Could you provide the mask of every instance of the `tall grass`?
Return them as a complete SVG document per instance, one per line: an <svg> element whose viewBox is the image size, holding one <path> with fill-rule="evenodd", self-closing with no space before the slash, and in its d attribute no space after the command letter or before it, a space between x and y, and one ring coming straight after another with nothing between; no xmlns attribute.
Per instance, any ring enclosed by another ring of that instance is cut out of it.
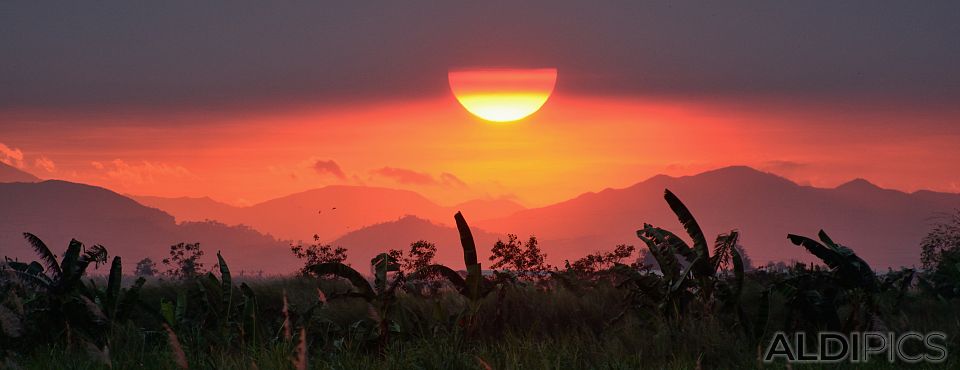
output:
<svg viewBox="0 0 960 370"><path fill-rule="evenodd" d="M503 296L487 295L475 314L479 327L469 333L463 329L463 309L470 306L467 298L452 289L434 296L423 297L401 293L397 302L398 322L403 332L393 337L382 349L371 345L350 326L366 318L367 303L359 299L336 299L304 318L305 311L317 301L316 280L303 277L248 281L260 300L260 325L270 329L271 338L239 349L199 346L196 331L183 330L179 333L182 355L192 369L290 369L308 368L319 369L485 369L559 369L583 368L604 369L692 369L698 367L728 369L757 367L757 347L749 339L731 332L727 324L715 317L706 316L671 322L633 310L612 326L608 321L620 311L623 292L607 283L576 291L558 285L548 290L530 285L510 289ZM178 369L181 357L173 338L159 323L154 327L145 315L110 332L110 356L114 369ZM911 294L910 301L889 325L893 331L946 331L951 339L960 335L956 303ZM11 356L21 367L29 369L101 369L106 367L79 349L54 344ZM146 287L142 293L145 303L175 300L178 291L187 288L183 281L160 281ZM745 289L745 305L753 315L762 287L753 281ZM281 330L284 320L291 321L298 334L288 341ZM325 291L346 288L346 282L326 281L321 284ZM783 313L778 309L771 312L772 330L776 330ZM289 318L282 317L284 291L288 297ZM882 362L868 364L874 368L898 368ZM954 341L950 351L959 350ZM783 368L781 363L766 368Z"/></svg>

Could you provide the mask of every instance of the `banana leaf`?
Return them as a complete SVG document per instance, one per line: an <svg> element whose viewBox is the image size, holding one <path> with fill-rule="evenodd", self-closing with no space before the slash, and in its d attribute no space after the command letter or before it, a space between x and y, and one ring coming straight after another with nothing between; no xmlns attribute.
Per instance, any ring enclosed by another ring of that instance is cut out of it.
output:
<svg viewBox="0 0 960 370"><path fill-rule="evenodd" d="M347 279L353 286L357 288L362 297L369 299L374 299L375 293L367 280L357 271L344 264L336 262L330 262L328 263L322 263L309 266L306 270L318 276L333 275Z"/></svg>
<svg viewBox="0 0 960 370"><path fill-rule="evenodd" d="M666 244L655 240L655 228L648 224L644 224L644 228L637 231L637 236L645 243L657 262L662 273L667 281L675 281L680 272L681 267L675 256L673 247L672 249Z"/></svg>
<svg viewBox="0 0 960 370"><path fill-rule="evenodd" d="M475 300L479 299L481 292L482 269L477 257L476 245L471 231L461 212L457 212L454 217L459 234L463 250L465 266L467 270L466 289L468 295L471 300Z"/></svg>
<svg viewBox="0 0 960 370"><path fill-rule="evenodd" d="M868 264L850 249L834 242L822 229L818 235L826 245L806 237L792 234L788 234L788 239L795 245L804 247L808 251L820 259L835 272L840 283L847 287L862 288L871 291L876 291L878 287L877 277Z"/></svg>
<svg viewBox="0 0 960 370"><path fill-rule="evenodd" d="M460 275L459 273L445 266L436 264L426 266L422 269L415 272L408 277L409 280L420 280L436 276L442 277L450 282L461 294L468 295L467 283Z"/></svg>
<svg viewBox="0 0 960 370"><path fill-rule="evenodd" d="M714 272L711 268L709 261L710 256L708 245L702 230L693 215L680 199L669 190L665 190L664 197L671 209L676 215L684 228L693 241L693 250L700 258L694 271L694 274L699 277L712 277Z"/></svg>
<svg viewBox="0 0 960 370"><path fill-rule="evenodd" d="M116 255L113 260L109 276L104 303L106 307L106 314L110 317L114 317L120 296L122 276L122 270L121 257Z"/></svg>
<svg viewBox="0 0 960 370"><path fill-rule="evenodd" d="M36 236L30 233L23 233L23 235L34 250L40 257L41 260L47 268L46 274L51 277L52 280L60 280L62 273L61 265L58 262L56 257L45 244L43 241Z"/></svg>
<svg viewBox="0 0 960 370"><path fill-rule="evenodd" d="M220 287L223 304L226 310L226 316L229 317L232 304L233 291L232 278L229 268L227 264L219 251L218 250L217 255L219 268L221 276L220 281Z"/></svg>

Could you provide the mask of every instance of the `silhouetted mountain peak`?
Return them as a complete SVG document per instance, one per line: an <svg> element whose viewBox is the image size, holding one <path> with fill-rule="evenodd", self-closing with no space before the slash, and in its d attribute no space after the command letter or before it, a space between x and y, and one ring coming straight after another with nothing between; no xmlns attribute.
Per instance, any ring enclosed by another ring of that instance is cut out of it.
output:
<svg viewBox="0 0 960 370"><path fill-rule="evenodd" d="M674 177L672 176L661 174L654 176L636 185L649 185L666 186L679 181L684 182L691 182L709 184L715 186L752 185L767 185L796 186L796 184L790 180L771 173L761 171L748 166L736 165L738 166L729 166L707 171L694 175Z"/></svg>
<svg viewBox="0 0 960 370"><path fill-rule="evenodd" d="M861 178L857 178L855 179L840 185L835 188L839 190L856 191L883 190L883 189L865 179Z"/></svg>
<svg viewBox="0 0 960 370"><path fill-rule="evenodd" d="M676 177L671 176L664 174L658 174L649 178L635 185L646 184L665 184L671 181L676 179ZM609 190L609 188L603 190Z"/></svg>
<svg viewBox="0 0 960 370"><path fill-rule="evenodd" d="M795 184L791 181L775 174L758 170L747 166L728 166L705 172L692 176L702 178L714 178L737 179L744 182L755 181L772 181L784 183Z"/></svg>

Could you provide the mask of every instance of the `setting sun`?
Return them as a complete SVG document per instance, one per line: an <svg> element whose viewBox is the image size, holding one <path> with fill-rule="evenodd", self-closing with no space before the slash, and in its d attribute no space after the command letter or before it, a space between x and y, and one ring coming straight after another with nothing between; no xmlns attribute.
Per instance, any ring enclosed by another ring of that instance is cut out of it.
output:
<svg viewBox="0 0 960 370"><path fill-rule="evenodd" d="M454 95L463 107L472 114L485 120L496 122L509 122L522 119L538 111L545 103L553 91L557 76L557 70L553 68L541 69L473 69L453 70L448 73L450 87Z"/></svg>

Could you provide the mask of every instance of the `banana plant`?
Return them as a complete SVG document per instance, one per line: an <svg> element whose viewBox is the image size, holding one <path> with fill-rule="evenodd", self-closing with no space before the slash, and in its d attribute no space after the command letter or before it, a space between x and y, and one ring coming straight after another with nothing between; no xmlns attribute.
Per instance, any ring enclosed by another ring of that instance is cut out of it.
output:
<svg viewBox="0 0 960 370"><path fill-rule="evenodd" d="M791 234L786 237L795 245L802 247L822 261L830 270L825 274L813 272L802 274L779 284L786 287L785 294L791 302L795 303L790 310L804 310L815 319L824 318L832 331L842 327L845 330L885 329L885 325L880 318L878 295L880 287L876 275L870 266L851 249L833 241L824 230L818 232L819 242L807 237ZM839 324L839 303L840 297L851 304L850 312L843 324Z"/></svg>
<svg viewBox="0 0 960 370"><path fill-rule="evenodd" d="M194 280L192 289L179 292L175 302L161 302L160 313L166 323L176 331L192 331L196 333L196 337L207 344L225 347L258 340L256 309L256 297L252 289L245 283L241 283L239 287L233 284L232 274L227 263L219 251L217 252L219 277L212 272Z"/></svg>
<svg viewBox="0 0 960 370"><path fill-rule="evenodd" d="M878 291L878 282L875 274L867 262L861 258L851 249L836 243L829 237L825 231L820 230L818 236L822 243L807 237L792 234L788 234L788 238L794 245L802 247L822 261L832 270L839 283L846 288L852 289L856 288L874 292Z"/></svg>
<svg viewBox="0 0 960 370"><path fill-rule="evenodd" d="M138 278L131 287L126 289L121 288L122 280L122 265L120 256L115 256L111 264L111 269L108 278L107 285L105 290L100 290L92 279L89 288L85 290L89 295L87 296L98 305L103 313L109 320L111 324L127 319L139 301L139 294L142 287L145 283L145 279L142 277Z"/></svg>
<svg viewBox="0 0 960 370"><path fill-rule="evenodd" d="M710 305L717 282L721 279L718 273L721 266L732 261L735 275L733 293L726 296L738 301L743 281L743 266L742 257L736 249L739 233L735 230L718 236L714 244L714 255L710 255L709 248L703 232L698 223L690 211L676 195L667 189L664 193L664 198L693 242L692 247L680 237L670 231L645 223L642 229L637 231L637 235L648 247L658 264L666 282L666 286L672 288L665 293L677 293L680 289L688 286L687 277L691 271L696 283L689 286L695 286L702 302ZM686 260L686 268L680 261L677 256Z"/></svg>
<svg viewBox="0 0 960 370"><path fill-rule="evenodd" d="M438 264L429 265L410 275L409 280L418 280L430 277L440 277L448 281L456 288L458 292L472 301L477 301L492 290L490 282L483 278L481 265L478 261L476 245L470 228L461 212L457 212L454 216L455 222L459 233L467 274L465 279L456 271L446 266Z"/></svg>
<svg viewBox="0 0 960 370"><path fill-rule="evenodd" d="M35 293L27 304L31 323L30 327L35 335L51 340L65 339L70 347L73 338L91 344L99 351L106 346L106 330L109 320L99 305L93 301L91 290L82 282L90 263L97 265L106 261L107 249L98 245L88 248L75 239L70 242L62 259L58 261L55 255L39 237L29 233L23 233L25 239L41 260L29 263L7 260L6 264L13 275L32 289Z"/></svg>
<svg viewBox="0 0 960 370"><path fill-rule="evenodd" d="M82 280L90 263L98 264L105 262L108 253L104 247L96 245L88 249L80 242L74 239L70 242L62 260L58 262L55 256L40 238L30 233L23 233L24 237L40 258L41 262L33 262L29 264L15 261L8 261L8 264L18 276L36 287L53 295L59 295L76 293L85 289Z"/></svg>
<svg viewBox="0 0 960 370"><path fill-rule="evenodd" d="M392 333L399 333L401 328L391 319L397 292L405 280L403 273L399 271L399 264L394 257L382 252L371 260L375 280L373 285L357 271L343 263L335 262L322 263L308 266L304 269L317 277L332 275L348 280L354 288L352 291L324 295L330 300L349 297L364 299L369 304L368 317L370 321L361 320L354 323L351 327L352 332L361 339L377 341L382 348L386 343ZM396 272L392 281L389 281L389 272Z"/></svg>

